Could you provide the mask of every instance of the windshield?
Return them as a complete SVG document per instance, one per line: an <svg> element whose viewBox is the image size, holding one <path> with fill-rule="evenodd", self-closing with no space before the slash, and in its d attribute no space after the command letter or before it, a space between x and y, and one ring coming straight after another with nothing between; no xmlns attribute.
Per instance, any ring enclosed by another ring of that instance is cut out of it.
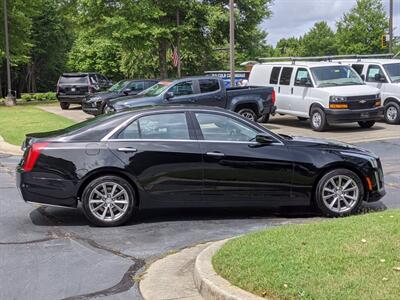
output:
<svg viewBox="0 0 400 300"><path fill-rule="evenodd" d="M139 95L146 97L157 96L161 94L164 91L170 86L171 86L172 82L166 81L162 81L145 90L138 94Z"/></svg>
<svg viewBox="0 0 400 300"><path fill-rule="evenodd" d="M388 64L384 65L384 67L392 82L400 82L400 63L390 63L392 64Z"/></svg>
<svg viewBox="0 0 400 300"><path fill-rule="evenodd" d="M59 80L59 83L62 84L88 84L88 81L87 76L79 76L73 77L65 76L61 76Z"/></svg>
<svg viewBox="0 0 400 300"><path fill-rule="evenodd" d="M317 87L343 86L346 85L362 85L363 83L361 79L357 73L347 66L326 66L322 67L314 67L310 69L316 82Z"/></svg>
<svg viewBox="0 0 400 300"><path fill-rule="evenodd" d="M109 90L111 92L117 92L122 90L126 84L127 82L127 80L122 80L112 86Z"/></svg>

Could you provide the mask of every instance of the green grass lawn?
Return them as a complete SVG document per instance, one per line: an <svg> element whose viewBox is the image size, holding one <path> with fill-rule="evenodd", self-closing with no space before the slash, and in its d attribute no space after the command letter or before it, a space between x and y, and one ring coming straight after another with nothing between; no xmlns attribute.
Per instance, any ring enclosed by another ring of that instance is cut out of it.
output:
<svg viewBox="0 0 400 300"><path fill-rule="evenodd" d="M8 107L0 106L0 135L9 143L16 145L21 145L23 140L25 139L25 134L29 133L49 131L64 128L75 123L75 122L61 116L46 112L32 105L19 105L12 107Z"/></svg>
<svg viewBox="0 0 400 300"><path fill-rule="evenodd" d="M258 295L276 299L364 299L400 299L400 209L383 212L299 225L289 225L250 234L228 242L213 258L213 263L215 271L235 285Z"/></svg>

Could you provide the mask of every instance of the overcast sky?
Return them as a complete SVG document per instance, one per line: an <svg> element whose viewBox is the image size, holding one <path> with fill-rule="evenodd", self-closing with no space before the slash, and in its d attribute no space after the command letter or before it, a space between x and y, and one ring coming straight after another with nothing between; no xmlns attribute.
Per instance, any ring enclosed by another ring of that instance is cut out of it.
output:
<svg viewBox="0 0 400 300"><path fill-rule="evenodd" d="M299 37L305 33L318 21L326 21L333 28L335 28L335 21L343 16L343 13L348 12L355 4L357 0L275 0L271 7L273 13L272 17L264 22L262 26L268 33L267 42L275 46L277 41L282 38L286 38L294 36ZM394 26L400 27L399 5L399 1L395 0L394 11ZM383 0L388 14L389 11L388 7L389 0ZM400 30L396 29L395 31L395 35L399 35Z"/></svg>

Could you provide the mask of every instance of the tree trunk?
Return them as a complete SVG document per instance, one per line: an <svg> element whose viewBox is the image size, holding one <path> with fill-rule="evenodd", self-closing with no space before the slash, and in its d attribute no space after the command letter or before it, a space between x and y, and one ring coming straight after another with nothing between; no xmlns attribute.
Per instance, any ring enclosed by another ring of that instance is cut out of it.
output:
<svg viewBox="0 0 400 300"><path fill-rule="evenodd" d="M160 75L160 79L164 79L168 77L167 66L167 50L168 44L166 40L164 39L160 39L158 43L159 43L159 65Z"/></svg>
<svg viewBox="0 0 400 300"><path fill-rule="evenodd" d="M1 67L0 69L0 99L3 98L2 84L1 79Z"/></svg>

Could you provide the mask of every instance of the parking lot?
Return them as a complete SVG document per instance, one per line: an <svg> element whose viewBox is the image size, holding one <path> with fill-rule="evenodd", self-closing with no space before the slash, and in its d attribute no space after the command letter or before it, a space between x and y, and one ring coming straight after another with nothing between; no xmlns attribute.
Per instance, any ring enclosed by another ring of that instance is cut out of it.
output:
<svg viewBox="0 0 400 300"><path fill-rule="evenodd" d="M283 211L252 209L188 209L152 211L143 212L125 226L113 228L99 228L91 226L79 210L35 206L24 203L15 186L14 168L20 157L1 155L0 160L0 213L1 217L0 236L1 258L0 262L2 287L0 294L0 299L88 299L103 296L107 299L142 299L136 285L147 264L167 254L192 245L212 240L216 240L263 228L294 222L306 222L321 218L318 214L306 208ZM356 143L378 154L381 158L384 166L387 194L381 201L364 207L363 211L383 210L389 208L400 208L400 200L397 195L400 189L400 167L398 162L400 147L398 127L379 123L372 129L364 130L355 125L340 125L325 133L317 133L310 130L307 123L284 116L278 116L265 126L275 131L288 134L322 137ZM77 115L84 116L79 109L73 112Z"/></svg>

